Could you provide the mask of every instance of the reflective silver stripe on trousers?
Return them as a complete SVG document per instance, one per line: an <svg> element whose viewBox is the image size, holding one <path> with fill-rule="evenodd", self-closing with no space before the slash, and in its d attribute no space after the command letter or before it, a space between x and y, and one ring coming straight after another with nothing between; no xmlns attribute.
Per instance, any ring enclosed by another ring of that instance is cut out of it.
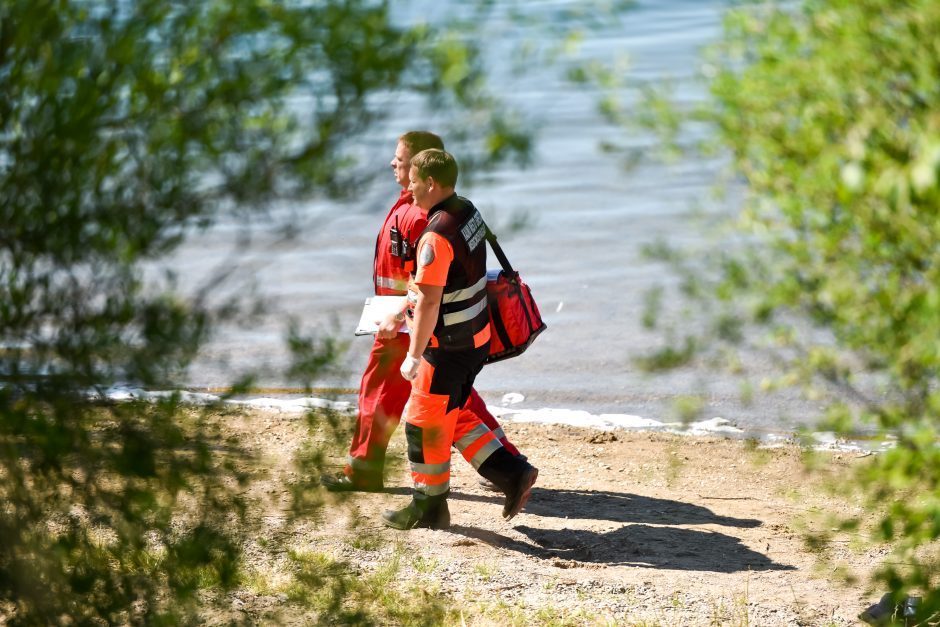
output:
<svg viewBox="0 0 940 627"><path fill-rule="evenodd" d="M498 449L504 447L498 439L494 439L482 446L480 450L476 452L470 462L473 467L478 470L490 455Z"/></svg>
<svg viewBox="0 0 940 627"><path fill-rule="evenodd" d="M398 280L382 276L376 276L376 286L401 291L407 290L408 282L405 280Z"/></svg>
<svg viewBox="0 0 940 627"><path fill-rule="evenodd" d="M487 299L483 298L476 304L466 309L451 313L445 314L444 313L443 320L445 326L449 326L465 322L472 319L487 307Z"/></svg>
<svg viewBox="0 0 940 627"><path fill-rule="evenodd" d="M489 433L490 429L486 425L481 423L457 441L454 444L461 453L475 442L481 437Z"/></svg>
<svg viewBox="0 0 940 627"><path fill-rule="evenodd" d="M428 485L415 481L415 490L429 496L435 496L445 494L449 489L449 481L442 484L434 485Z"/></svg>
<svg viewBox="0 0 940 627"><path fill-rule="evenodd" d="M412 472L431 475L438 475L449 471L451 466L450 461L442 463L433 464L410 462Z"/></svg>
<svg viewBox="0 0 940 627"><path fill-rule="evenodd" d="M360 459L350 456L347 459L348 466L354 470L376 472L380 472L383 468L383 464L379 462Z"/></svg>
<svg viewBox="0 0 940 627"><path fill-rule="evenodd" d="M443 295L442 302L445 304L469 299L486 287L487 277L484 275L477 283L470 287L452 292Z"/></svg>

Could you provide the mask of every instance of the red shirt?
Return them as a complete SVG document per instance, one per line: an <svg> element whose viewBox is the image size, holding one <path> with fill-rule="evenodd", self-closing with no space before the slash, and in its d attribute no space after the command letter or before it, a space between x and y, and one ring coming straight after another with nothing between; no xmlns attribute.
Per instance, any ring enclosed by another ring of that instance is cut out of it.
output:
<svg viewBox="0 0 940 627"><path fill-rule="evenodd" d="M402 259L391 255L391 229L396 226L403 239L408 241L410 249L414 251L419 237L427 225L427 213L412 203L414 198L409 190L403 189L397 201L390 210L377 237L374 264L374 283L376 295L402 295L406 293L410 272L414 266L413 260L404 264Z"/></svg>

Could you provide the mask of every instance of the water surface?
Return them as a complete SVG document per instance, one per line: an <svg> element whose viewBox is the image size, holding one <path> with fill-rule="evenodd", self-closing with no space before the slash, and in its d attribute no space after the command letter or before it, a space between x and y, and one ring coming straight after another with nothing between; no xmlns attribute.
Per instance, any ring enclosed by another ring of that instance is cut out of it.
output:
<svg viewBox="0 0 940 627"><path fill-rule="evenodd" d="M741 380L709 364L654 375L642 373L632 359L663 345L663 332L643 328L644 294L656 284L676 285L666 266L643 258L642 246L661 239L682 247L703 243L702 215L734 212L734 201L712 202L710 192L723 161L686 160L665 165L650 158L627 170L619 159L598 151L599 143L610 139L650 152L652 139L613 129L597 112L595 92L567 83L558 67L535 67L521 77L498 71L494 75L497 91L538 120L539 140L532 165L526 171L507 167L474 186L458 186L458 191L472 200L492 225L503 224L522 211L531 221L523 231L500 238L506 252L533 290L549 328L523 357L486 367L476 385L488 402L495 403L508 391L523 394L523 408L555 407L599 413L628 413L663 421L674 418L676 397L704 392L707 403L702 418L725 417L748 430L787 430L811 417L817 408L790 395L757 398L753 405L740 402ZM370 346L369 339L351 337L364 299L369 294L375 234L398 191L387 165L401 131L426 126L426 120L405 96L389 104L398 110L390 120L359 141L379 175L353 203L318 203L282 209L303 233L290 241L264 229L255 230L250 247L236 241L241 225L224 224L189 241L171 263L193 284L212 269L238 262L240 279L229 288L238 291L254 283L271 312L245 328L224 328L189 374L192 387L223 386L239 371L271 366L260 382L277 388L291 385L274 373L287 359L283 341L286 317L296 317L304 326L349 339L343 374L325 379L322 384L355 389ZM584 44L583 54L603 60L628 55L632 80L673 82L682 101L702 98L703 88L696 81L699 49L718 38L724 3L694 0L640 1L619 26ZM662 325L672 324L680 334L700 321L679 302L667 299ZM767 370L760 356L746 356L759 373ZM496 32L513 32L510 23L494 25Z"/></svg>

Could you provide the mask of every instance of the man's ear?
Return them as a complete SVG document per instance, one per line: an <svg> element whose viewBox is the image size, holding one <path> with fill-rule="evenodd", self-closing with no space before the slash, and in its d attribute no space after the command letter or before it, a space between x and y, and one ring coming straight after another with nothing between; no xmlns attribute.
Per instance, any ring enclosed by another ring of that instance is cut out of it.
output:
<svg viewBox="0 0 940 627"><path fill-rule="evenodd" d="M436 186L436 182L432 176L428 176L426 180L427 182L428 187L428 191L429 191L433 190Z"/></svg>

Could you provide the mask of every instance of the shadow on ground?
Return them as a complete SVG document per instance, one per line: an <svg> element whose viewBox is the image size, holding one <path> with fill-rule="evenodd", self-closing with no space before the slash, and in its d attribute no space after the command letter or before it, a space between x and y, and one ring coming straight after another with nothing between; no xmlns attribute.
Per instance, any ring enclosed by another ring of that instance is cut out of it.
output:
<svg viewBox="0 0 940 627"><path fill-rule="evenodd" d="M557 560L556 566L565 567L576 566L573 562L669 569L731 573L740 571L795 570L792 566L776 563L770 558L743 545L739 539L722 533L671 527L660 527L641 524L632 524L607 532L573 529L542 529L517 525L516 530L529 538L533 544L513 539L494 531L457 525L450 526L450 531L492 546L512 550L543 559Z"/></svg>
<svg viewBox="0 0 940 627"><path fill-rule="evenodd" d="M751 528L761 526L761 521L754 519L742 519L718 515L707 508L690 503L617 492L533 488L529 501L525 508L526 513L546 517L574 519L606 520L614 522L687 525L702 524L713 524L732 527ZM450 499L498 503L503 503L503 495L485 496L463 493L451 492Z"/></svg>
<svg viewBox="0 0 940 627"><path fill-rule="evenodd" d="M603 532L583 529L548 529L521 525L514 528L529 539L531 543L514 539L493 531L455 525L450 531L485 543L546 559L560 560L558 565L564 567L568 561L575 562L728 573L746 570L793 570L792 566L775 563L772 559L745 546L738 537L714 531L690 529L680 526L709 524L737 528L754 528L763 524L758 520L721 516L702 506L671 500L605 491L534 489L525 510L526 514L544 517L608 521L625 524L619 528ZM501 503L503 498L451 492L451 499Z"/></svg>
<svg viewBox="0 0 940 627"><path fill-rule="evenodd" d="M632 524L607 532L564 529L556 530L519 526L515 529L527 536L538 546L559 559L590 563L729 573L741 571L794 570L792 566L775 563L772 559L743 545L739 538L722 533L664 526Z"/></svg>

